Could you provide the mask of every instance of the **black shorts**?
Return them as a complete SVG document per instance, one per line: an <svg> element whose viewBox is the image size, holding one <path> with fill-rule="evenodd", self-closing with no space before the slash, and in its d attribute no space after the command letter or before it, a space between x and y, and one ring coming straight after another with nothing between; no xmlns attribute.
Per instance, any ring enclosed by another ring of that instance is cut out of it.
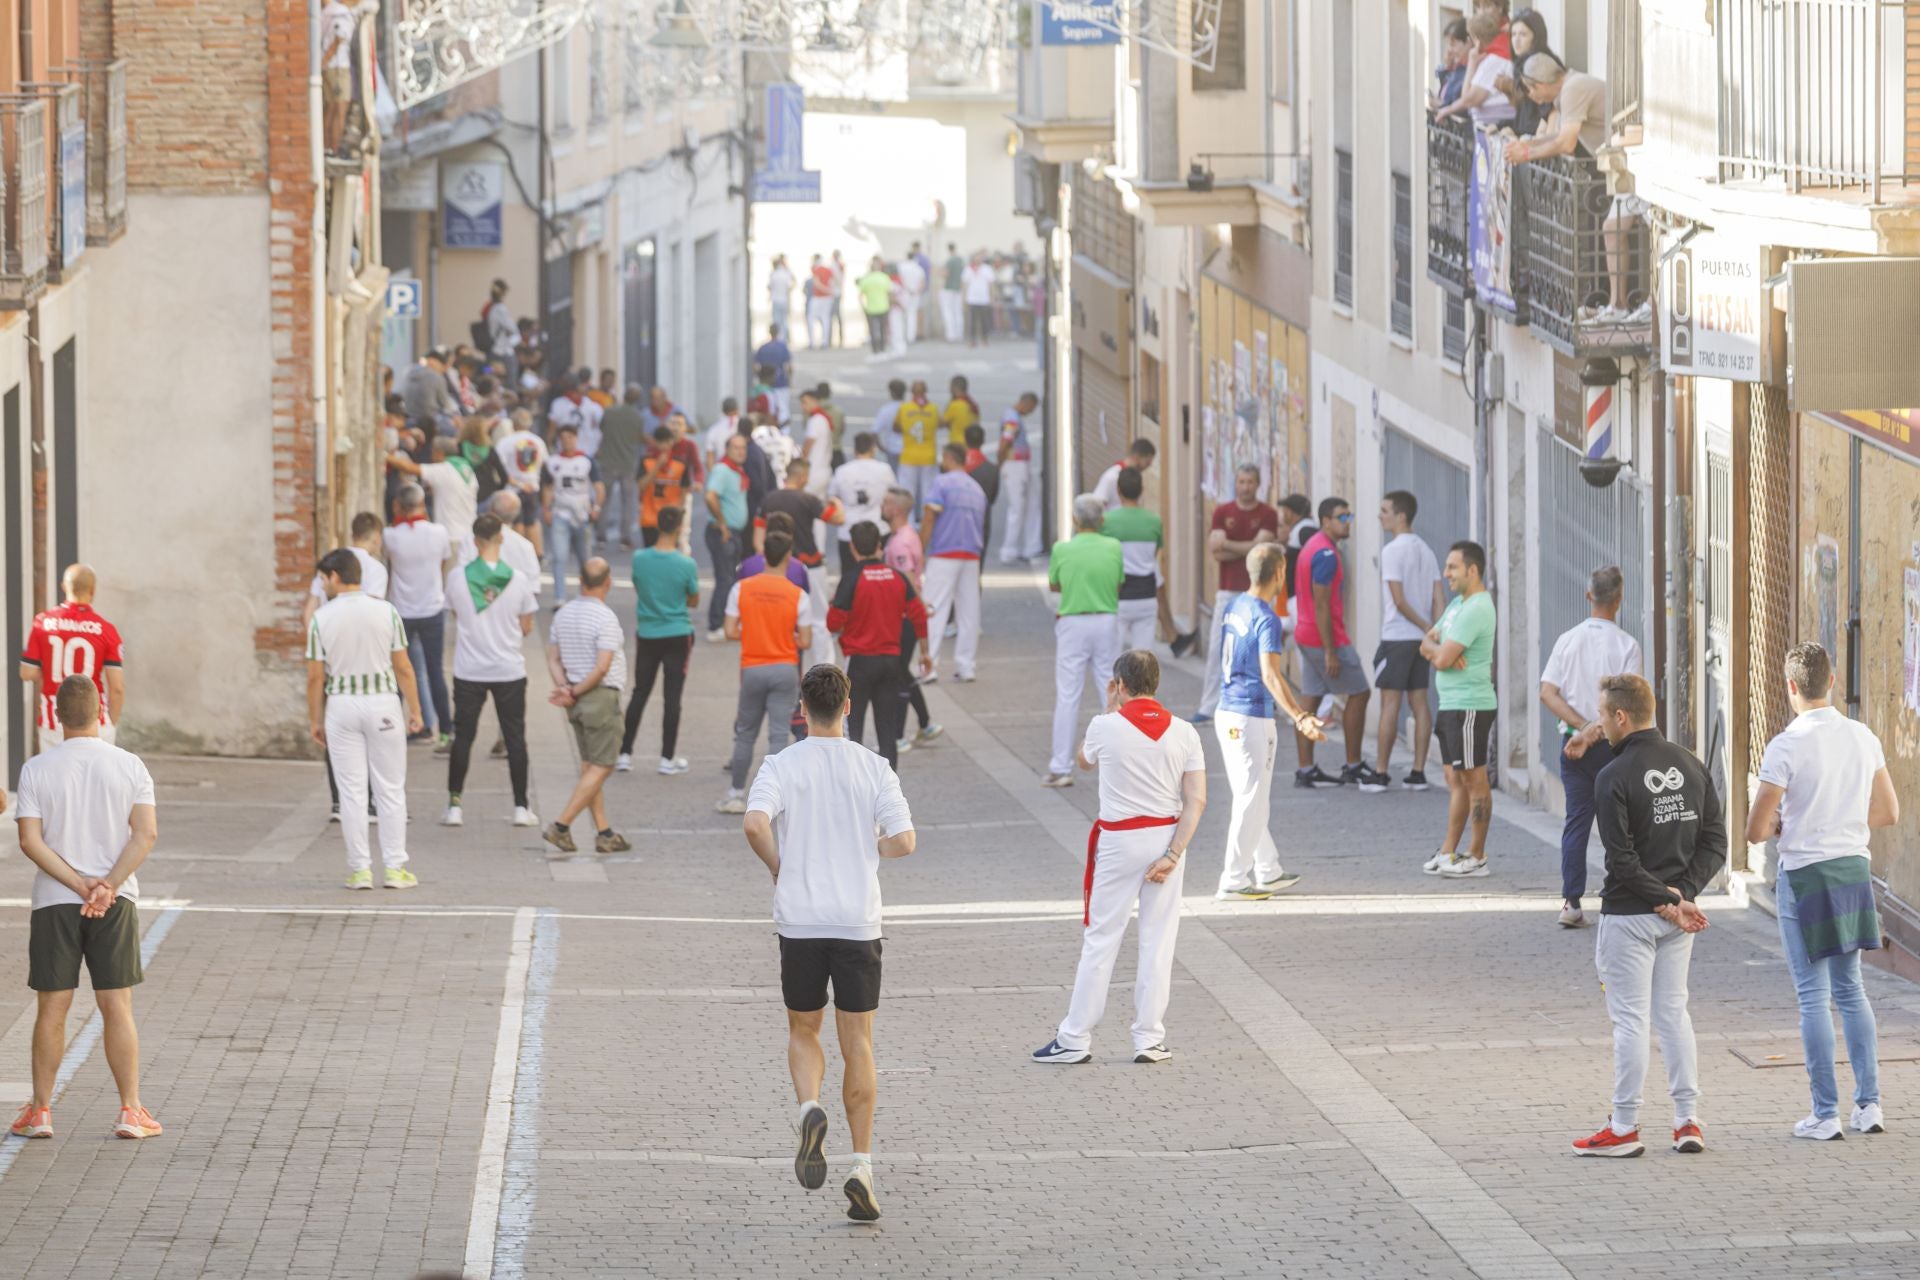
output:
<svg viewBox="0 0 1920 1280"><path fill-rule="evenodd" d="M76 990L83 958L95 990L128 988L142 983L141 941L137 907L132 899L118 898L102 918L82 918L80 903L56 904L31 911L28 953L30 990L46 992Z"/></svg>
<svg viewBox="0 0 1920 1280"><path fill-rule="evenodd" d="M1497 711L1489 710L1440 710L1435 719L1435 734L1439 741L1442 763L1453 768L1479 769L1489 765L1489 747Z"/></svg>
<svg viewBox="0 0 1920 1280"><path fill-rule="evenodd" d="M779 937L783 996L787 1008L796 1012L813 1012L825 1007L831 980L834 1004L837 1010L852 1013L872 1012L878 1007L882 968L882 939L858 940L835 938L791 938Z"/></svg>
<svg viewBox="0 0 1920 1280"><path fill-rule="evenodd" d="M1379 643L1374 656L1374 685L1377 689L1402 691L1425 690L1429 686L1430 664L1420 653L1421 642L1417 640L1384 640Z"/></svg>

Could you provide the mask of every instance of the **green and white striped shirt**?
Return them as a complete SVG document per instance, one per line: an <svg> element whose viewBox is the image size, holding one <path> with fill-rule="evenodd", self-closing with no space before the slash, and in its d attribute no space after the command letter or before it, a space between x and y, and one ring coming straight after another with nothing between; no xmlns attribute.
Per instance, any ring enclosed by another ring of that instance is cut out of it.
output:
<svg viewBox="0 0 1920 1280"><path fill-rule="evenodd" d="M356 591L342 593L315 612L308 631L306 658L326 663L325 693L330 696L398 694L391 653L407 649L405 630L397 610L389 603Z"/></svg>

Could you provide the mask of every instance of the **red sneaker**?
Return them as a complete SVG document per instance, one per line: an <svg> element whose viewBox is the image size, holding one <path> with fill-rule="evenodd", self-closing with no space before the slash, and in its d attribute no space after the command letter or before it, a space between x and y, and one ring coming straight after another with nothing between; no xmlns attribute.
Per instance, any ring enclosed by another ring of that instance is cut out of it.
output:
<svg viewBox="0 0 1920 1280"><path fill-rule="evenodd" d="M1704 1152L1706 1147L1702 1130L1696 1121L1690 1120L1674 1130L1673 1151L1685 1154L1696 1154Z"/></svg>
<svg viewBox="0 0 1920 1280"><path fill-rule="evenodd" d="M1573 1149L1578 1156L1626 1158L1642 1155L1645 1149L1639 1138L1638 1129L1626 1135L1616 1134L1608 1123L1590 1137L1573 1140Z"/></svg>
<svg viewBox="0 0 1920 1280"><path fill-rule="evenodd" d="M51 1138L53 1133L50 1108L37 1108L29 1101L21 1110L8 1131L14 1136L25 1138Z"/></svg>

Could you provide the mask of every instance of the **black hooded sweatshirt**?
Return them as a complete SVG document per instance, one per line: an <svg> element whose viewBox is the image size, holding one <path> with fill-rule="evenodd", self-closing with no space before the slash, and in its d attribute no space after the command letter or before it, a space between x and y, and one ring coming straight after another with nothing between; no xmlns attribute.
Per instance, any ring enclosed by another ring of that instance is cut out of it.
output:
<svg viewBox="0 0 1920 1280"><path fill-rule="evenodd" d="M1595 783L1595 809L1606 858L1602 914L1641 915L1653 913L1656 907L1694 898L1724 865L1729 845L1720 800L1706 770L1692 753L1664 739L1657 729L1647 728L1625 737Z"/></svg>

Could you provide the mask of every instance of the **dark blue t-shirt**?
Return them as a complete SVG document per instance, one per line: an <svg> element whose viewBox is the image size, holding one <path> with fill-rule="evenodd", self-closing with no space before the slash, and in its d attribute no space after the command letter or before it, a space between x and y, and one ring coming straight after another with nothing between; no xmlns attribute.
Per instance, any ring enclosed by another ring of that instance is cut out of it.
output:
<svg viewBox="0 0 1920 1280"><path fill-rule="evenodd" d="M1223 683L1219 709L1251 717L1272 719L1275 715L1274 701L1261 676L1262 654L1282 652L1285 636L1279 619L1270 605L1248 591L1234 598L1224 615L1221 654Z"/></svg>
<svg viewBox="0 0 1920 1280"><path fill-rule="evenodd" d="M790 384L787 368L792 359L790 349L784 341L775 338L762 345L753 355L755 365L769 367L772 372L770 386L775 389L787 388Z"/></svg>

